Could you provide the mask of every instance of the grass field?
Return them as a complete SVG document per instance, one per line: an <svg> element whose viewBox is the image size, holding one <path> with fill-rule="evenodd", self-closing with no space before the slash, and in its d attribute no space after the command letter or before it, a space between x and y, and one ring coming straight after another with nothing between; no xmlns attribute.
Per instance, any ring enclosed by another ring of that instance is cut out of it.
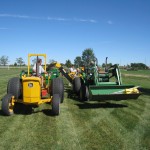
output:
<svg viewBox="0 0 150 150"><path fill-rule="evenodd" d="M54 117L51 112L51 106L46 104L34 109L34 112L30 114L23 109L21 113L8 117L3 115L1 110L0 113L0 150L13 149L18 150L22 149L29 150L33 149L34 150L48 149L57 150L107 150L135 150L146 150L150 149L150 93L146 92L137 99L139 100L117 101L119 102L112 101L101 103L92 101L83 103L79 102L75 96L70 93L71 91L66 80L64 79L66 84L65 85L65 99L63 104L61 104L61 112L60 116ZM8 80L12 77L19 76L20 70L12 70L0 69L0 100L6 93L6 88ZM146 78L134 77L123 77L124 83L129 83L142 86L143 88L150 89L150 79ZM140 74L138 70L135 74ZM68 97L69 94L72 97Z"/></svg>
<svg viewBox="0 0 150 150"><path fill-rule="evenodd" d="M145 75L150 76L150 70L144 70L132 71L122 70L120 71L124 74L133 74L138 75L136 74L141 75Z"/></svg>

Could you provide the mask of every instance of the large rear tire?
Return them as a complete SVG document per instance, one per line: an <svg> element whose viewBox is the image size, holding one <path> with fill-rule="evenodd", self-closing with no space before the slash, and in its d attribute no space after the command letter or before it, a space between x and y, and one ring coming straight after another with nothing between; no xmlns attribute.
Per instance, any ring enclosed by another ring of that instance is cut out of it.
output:
<svg viewBox="0 0 150 150"><path fill-rule="evenodd" d="M63 103L64 99L64 84L62 79L61 78L60 90L61 92L61 96L60 94L61 98L60 96L61 100L60 102Z"/></svg>
<svg viewBox="0 0 150 150"><path fill-rule="evenodd" d="M21 97L22 93L22 87L21 83L20 78L16 77L12 78L11 78L8 83L7 88L7 93L10 94L11 94L16 97L14 98L17 99Z"/></svg>
<svg viewBox="0 0 150 150"><path fill-rule="evenodd" d="M59 94L60 98L60 102L63 103L64 99L64 84L62 79L60 78L54 78L52 81L51 85L52 89L51 92L52 90L52 96L55 94Z"/></svg>
<svg viewBox="0 0 150 150"><path fill-rule="evenodd" d="M2 99L2 110L4 114L5 115L9 116L14 114L13 107L11 104L11 100L13 99L11 99L13 95L11 94L6 94Z"/></svg>
<svg viewBox="0 0 150 150"><path fill-rule="evenodd" d="M73 91L78 95L79 95L81 86L81 81L79 77L75 77L73 81Z"/></svg>
<svg viewBox="0 0 150 150"><path fill-rule="evenodd" d="M55 115L59 115L60 113L60 98L59 94L54 94L52 100L52 113Z"/></svg>

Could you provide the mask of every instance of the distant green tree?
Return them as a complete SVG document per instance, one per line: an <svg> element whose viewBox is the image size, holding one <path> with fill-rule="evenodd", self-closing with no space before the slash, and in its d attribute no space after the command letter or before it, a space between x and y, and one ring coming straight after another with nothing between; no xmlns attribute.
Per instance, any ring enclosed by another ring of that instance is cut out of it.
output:
<svg viewBox="0 0 150 150"><path fill-rule="evenodd" d="M102 68L105 68L106 66L106 64L104 62L102 65ZM112 65L112 63L108 63L107 66L107 67L111 67Z"/></svg>
<svg viewBox="0 0 150 150"><path fill-rule="evenodd" d="M17 63L15 61L14 66L17 66Z"/></svg>
<svg viewBox="0 0 150 150"><path fill-rule="evenodd" d="M16 61L18 65L22 66L24 63L23 58L21 57L17 58L16 57Z"/></svg>
<svg viewBox="0 0 150 150"><path fill-rule="evenodd" d="M76 67L81 67L83 65L82 58L79 56L77 56L74 61L75 68Z"/></svg>
<svg viewBox="0 0 150 150"><path fill-rule="evenodd" d="M70 60L68 60L70 59L66 60L65 67L66 65L69 69L70 68L72 64Z"/></svg>
<svg viewBox="0 0 150 150"><path fill-rule="evenodd" d="M148 66L144 65L146 64L140 63L131 63L131 68L134 70L143 69L141 70L145 69L148 69Z"/></svg>
<svg viewBox="0 0 150 150"><path fill-rule="evenodd" d="M32 63L33 65L37 62L37 58L35 57L36 58L32 59Z"/></svg>
<svg viewBox="0 0 150 150"><path fill-rule="evenodd" d="M53 59L49 59L49 64L50 64L54 62L57 62Z"/></svg>
<svg viewBox="0 0 150 150"><path fill-rule="evenodd" d="M95 60L95 55L93 51L93 49L89 48L88 48L84 50L82 54L82 60L84 65L89 65L91 61Z"/></svg>
<svg viewBox="0 0 150 150"><path fill-rule="evenodd" d="M0 57L0 64L5 65L3 66L7 65L9 60L8 61L8 56L4 56L4 55Z"/></svg>

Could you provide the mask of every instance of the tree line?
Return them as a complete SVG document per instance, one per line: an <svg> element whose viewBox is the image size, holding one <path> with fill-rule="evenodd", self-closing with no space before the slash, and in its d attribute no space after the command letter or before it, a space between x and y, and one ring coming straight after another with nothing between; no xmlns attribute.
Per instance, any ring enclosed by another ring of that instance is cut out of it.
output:
<svg viewBox="0 0 150 150"><path fill-rule="evenodd" d="M70 59L66 60L65 64L64 65L69 68L73 65L77 68L87 65L92 61L97 59L96 58L93 50L94 49L88 48L83 51L81 56L76 56L74 60L74 63L72 63ZM145 65L147 64L141 63L131 63L131 64L124 67L126 69L138 70L139 69L149 69L149 67ZM4 55L0 57L0 65L3 65L4 66L8 64L9 60L8 56L4 56ZM18 57L20 58L16 58L16 60L14 64L12 65L17 66L21 66L25 65L25 63L22 57ZM55 61L54 59L49 59L49 64ZM33 65L36 61L36 58L35 57L32 61ZM107 67L112 66L112 63L108 63L107 66ZM104 63L100 66L104 68L106 64Z"/></svg>
<svg viewBox="0 0 150 150"><path fill-rule="evenodd" d="M8 56L7 56L4 55L0 57L0 65L6 66L9 62L9 60ZM16 62L14 64L14 66L20 65L19 66L25 65L25 64L22 57L18 57L20 58L16 58Z"/></svg>
<svg viewBox="0 0 150 150"><path fill-rule="evenodd" d="M74 60L74 63L72 64L70 60L68 60L70 59L66 60L65 66L70 67L71 67L71 65L74 65L77 69L78 68L89 64L91 61L96 60L95 53L94 55L93 49L89 48L85 49L82 53L82 56L76 56Z"/></svg>
<svg viewBox="0 0 150 150"><path fill-rule="evenodd" d="M132 63L125 68L128 70L145 70L149 69L149 67L143 63Z"/></svg>
<svg viewBox="0 0 150 150"><path fill-rule="evenodd" d="M70 67L71 67L71 65L74 65L76 67L82 67L82 66L87 64L92 60L96 59L95 55L93 51L93 49L89 48L85 49L82 53L82 56L78 56L74 59L74 63L72 64L70 60L68 60L70 59L66 60L65 66ZM128 68L132 70L140 70L149 69L149 68L146 64L142 63L131 63L130 65L124 66L123 67L124 69L128 69ZM102 65L98 65L101 66L103 68L107 67L106 66L106 65L104 62ZM107 66L108 67L112 66L113 65L112 63L108 63Z"/></svg>
<svg viewBox="0 0 150 150"><path fill-rule="evenodd" d="M95 60L96 62L97 58L95 56L93 49L89 48L85 49L82 53L82 56L76 56L75 60L74 58L74 63L72 64L70 60L68 60L70 59L66 60L65 66L70 67L72 66L70 65L74 65L76 68L77 68L88 65L88 63L89 65L91 61ZM107 65L104 63L101 65L99 65L103 68L107 67L105 66ZM107 66L108 67L113 65L111 64L113 63L108 63Z"/></svg>

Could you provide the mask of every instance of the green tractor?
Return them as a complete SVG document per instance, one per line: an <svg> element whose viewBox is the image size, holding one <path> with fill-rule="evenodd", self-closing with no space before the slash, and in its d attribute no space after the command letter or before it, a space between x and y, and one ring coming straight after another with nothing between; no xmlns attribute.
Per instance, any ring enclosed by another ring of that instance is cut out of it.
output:
<svg viewBox="0 0 150 150"><path fill-rule="evenodd" d="M87 65L85 65L84 70L81 74L83 75L81 77L77 77L74 79L75 83L74 84L75 88L80 100L82 101L91 100L105 101L106 100L118 100L133 99L137 99L141 94L139 91L137 85L136 87L133 85L127 85L122 84L122 82L121 73L117 64L107 67L107 57L106 60L106 66L104 71L100 71L98 68L98 62L96 58L92 62Z"/></svg>
<svg viewBox="0 0 150 150"><path fill-rule="evenodd" d="M13 114L14 113L14 109L16 104L21 103L27 106L36 107L44 103L51 103L52 105L52 113L55 115L59 115L60 111L60 103L63 102L64 98L64 86L62 78L59 78L59 74L54 71L47 72L47 73L42 73L40 76L38 71L39 69L39 65L40 64L36 63L36 72L33 72L30 68L30 57L32 57L33 56L38 58L40 56L44 57L45 62L44 67L45 72L46 72L46 54L29 54L28 57L28 71L21 71L20 75L20 79L19 77L14 77L9 80L7 86L7 93L2 99L2 110L4 114L9 116ZM43 79L43 86L41 86L41 79Z"/></svg>

